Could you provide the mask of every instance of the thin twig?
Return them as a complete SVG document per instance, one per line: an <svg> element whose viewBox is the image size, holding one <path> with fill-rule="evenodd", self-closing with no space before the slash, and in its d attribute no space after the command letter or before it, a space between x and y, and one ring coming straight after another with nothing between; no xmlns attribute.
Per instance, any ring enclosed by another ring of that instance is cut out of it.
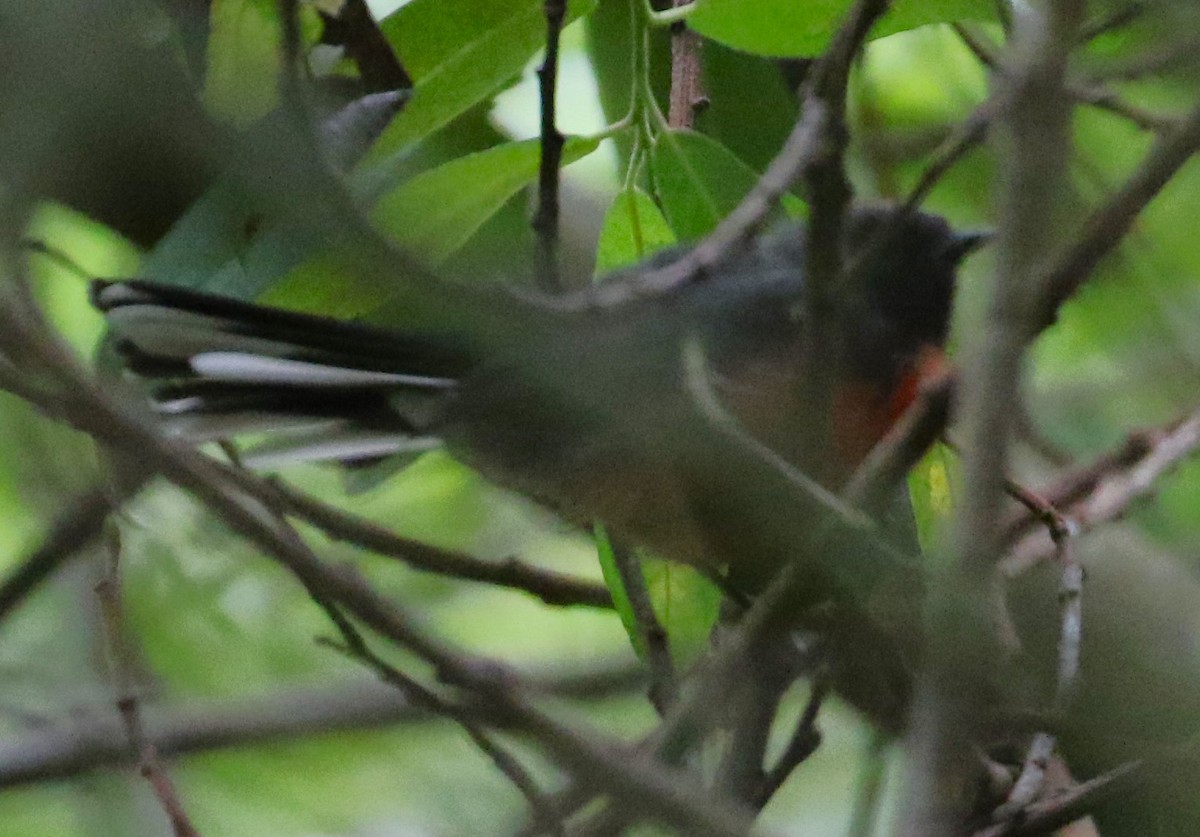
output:
<svg viewBox="0 0 1200 837"><path fill-rule="evenodd" d="M1136 760L1125 763L1102 775L1046 799L1037 801L1026 807L1017 818L989 826L974 832L973 837L1031 837L1049 834L1055 830L1085 816L1101 802L1132 787L1145 779L1147 760Z"/></svg>
<svg viewBox="0 0 1200 837"><path fill-rule="evenodd" d="M770 788L766 766L766 755L773 725L783 696L810 660L804 658L815 656L799 653L791 632L784 631L768 639L744 665L745 676L723 697L726 718L724 751L715 772L713 787L724 794L744 801L760 811L776 788ZM820 702L810 699L809 706L814 712L819 708ZM807 742L814 747L819 740L810 734ZM796 736L804 735L805 718Z"/></svg>
<svg viewBox="0 0 1200 837"><path fill-rule="evenodd" d="M531 224L538 237L538 278L540 287L544 292L553 294L561 291L561 281L558 268L559 206L559 177L564 139L556 124L556 93L560 36L566 12L567 0L545 0L543 5L546 22L546 46L544 59L537 71L539 86L541 117L541 151L538 180L538 205Z"/></svg>
<svg viewBox="0 0 1200 837"><path fill-rule="evenodd" d="M1066 511L1082 535L1100 525L1119 519L1137 502L1155 492L1162 476L1177 467L1179 463L1200 451L1200 409L1180 421L1175 422L1153 440L1144 455L1131 463L1125 464L1122 457L1105 458L1105 462L1117 461L1112 471L1090 474L1094 481L1090 492ZM1015 544L999 566L1006 576L1013 577L1055 554L1054 544L1040 533L1031 533Z"/></svg>
<svg viewBox="0 0 1200 837"><path fill-rule="evenodd" d="M683 256L665 267L646 272L634 282L606 283L562 301L563 308L576 309L616 306L637 298L662 295L678 287L710 276L712 271L727 255L760 231L771 210L787 191L816 149L821 136L825 112L821 104L815 103L806 107L801 118L768 168L738 206L718 224L716 228Z"/></svg>
<svg viewBox="0 0 1200 837"><path fill-rule="evenodd" d="M1089 497L1099 482L1121 471L1126 471L1135 466L1153 450L1156 443L1180 425L1181 420L1175 420L1163 428L1136 431L1129 434L1117 448L1102 455L1086 465L1070 469L1058 475L1049 487L1029 494L1036 499L1034 504L1024 503L1026 511L1018 510L1005 517L1000 528L1005 533L1003 543L1010 546L1044 520L1043 508L1068 509Z"/></svg>
<svg viewBox="0 0 1200 837"><path fill-rule="evenodd" d="M288 689L250 698L197 700L166 706L143 702L146 735L163 758L171 759L194 754L282 741L299 740L341 731L373 729L429 720L431 716L391 686L368 679L335 685ZM10 735L0 745L0 789L46 781L70 779L97 769L124 767L130 763L129 742L122 726L107 713L79 712L69 720ZM627 696L644 686L645 677L624 660L596 671L546 670L522 675L536 692L573 699L602 699L612 696Z"/></svg>
<svg viewBox="0 0 1200 837"><path fill-rule="evenodd" d="M101 620L117 708L123 723L129 749L137 758L141 775L147 780L170 823L175 837L199 837L155 747L146 736L138 697L134 689L130 653L125 640L126 625L121 597L120 562L121 547L117 527L110 523L108 529L107 552L103 576L94 588L100 606Z"/></svg>
<svg viewBox="0 0 1200 837"><path fill-rule="evenodd" d="M52 523L40 545L11 569L0 584L0 624L9 617L37 587L55 574L59 568L99 540L114 503L108 485L92 487L66 501L64 509Z"/></svg>
<svg viewBox="0 0 1200 837"><path fill-rule="evenodd" d="M640 562L634 550L627 544L610 541L614 563L632 612L634 623L650 674L649 699L661 715L675 699L678 684L667 633L655 614Z"/></svg>
<svg viewBox="0 0 1200 837"><path fill-rule="evenodd" d="M1059 657L1054 700L1050 710L1061 717L1068 711L1077 684L1082 644L1082 601L1083 569L1075 554L1074 541L1078 528L1073 522L1030 492L1018 490L1017 495L1042 517L1053 540L1061 568L1059 599L1062 611L1059 644ZM1044 786L1048 764L1056 745L1056 735L1043 731L1035 734L1023 763L1022 770L1005 801L993 814L994 821L1005 821L1014 818L1037 798Z"/></svg>
<svg viewBox="0 0 1200 837"><path fill-rule="evenodd" d="M321 608L342 637L342 643L324 642L372 669L380 679L398 689L418 706L456 722L461 727L476 746L518 790L528 801L538 821L556 835L560 835L562 830L561 820L546 802L545 796L519 761L491 737L469 713L451 703L384 660L371 649L366 640L334 600L308 576L296 573L297 580L304 586L312 600ZM281 536L297 551L306 551L307 547L285 516L284 510L268 498L265 503L274 518ZM235 451L230 450L236 473L243 473Z"/></svg>
<svg viewBox="0 0 1200 837"><path fill-rule="evenodd" d="M457 723L477 747L518 790L529 804L539 825L550 834L562 835L562 820L532 777L516 757L498 743L472 716L470 712L445 700L435 692L389 663L375 653L357 630L335 607L331 616L342 637L342 644L330 642L325 643L369 668L384 682L396 688L416 705Z"/></svg>
<svg viewBox="0 0 1200 837"><path fill-rule="evenodd" d="M819 674L812 682L811 693L787 747L767 773L754 799L754 806L761 809L782 786L796 768L810 757L820 746L822 737L817 725L818 716L830 689L828 678Z"/></svg>
<svg viewBox="0 0 1200 837"><path fill-rule="evenodd" d="M400 536L373 522L336 508L296 489L277 479L265 480L246 474L239 478L241 486L263 497L273 499L288 515L297 517L315 526L332 539L353 544L372 553L398 559L417 569L460 579L498 585L528 592L550 605L607 608L613 607L610 593L601 585L531 565L514 557L498 561L488 561Z"/></svg>
<svg viewBox="0 0 1200 837"><path fill-rule="evenodd" d="M694 403L705 418L740 448L770 468L772 472L784 479L797 493L815 502L832 517L839 519L845 525L867 532L873 529L872 520L842 498L830 491L789 462L780 454L750 434L724 407L711 383L703 348L697 340L690 340L684 345L683 356L685 383ZM865 479L854 481L864 493L871 487Z"/></svg>
<svg viewBox="0 0 1200 837"><path fill-rule="evenodd" d="M1084 25L1080 30L1079 35L1080 43L1088 43L1107 33L1128 26L1144 15L1147 10L1144 2L1131 2L1124 6L1113 10Z"/></svg>
<svg viewBox="0 0 1200 837"><path fill-rule="evenodd" d="M995 104L989 100L977 107L933 153L931 163L926 167L917 183L911 190L902 206L903 212L911 212L919 206L945 174L971 150L984 142L994 114Z"/></svg>
<svg viewBox="0 0 1200 837"><path fill-rule="evenodd" d="M893 489L944 431L948 420L955 387L955 377L951 369L947 369L937 377L923 382L917 399L868 454L844 489L844 495L853 498L856 505L870 512L877 512L891 496Z"/></svg>
<svg viewBox="0 0 1200 837"><path fill-rule="evenodd" d="M1056 321L1059 308L1072 296L1093 272L1101 260L1115 248L1129 231L1140 212L1166 185L1200 147L1200 105L1197 105L1172 131L1159 136L1134 173L1106 204L1092 214L1069 248L1038 275L1036 287L1044 288L1037 324L1039 329L1045 329Z"/></svg>
<svg viewBox="0 0 1200 837"><path fill-rule="evenodd" d="M1068 94L1079 103L1106 111L1129 121L1141 130L1161 133L1167 131L1175 124L1172 118L1142 108L1127 101L1097 78L1074 78L1067 81L1065 87ZM998 73L1006 72L1004 66L998 59L998 48L987 41L981 33L964 23L953 23L953 28L963 42L983 65Z"/></svg>

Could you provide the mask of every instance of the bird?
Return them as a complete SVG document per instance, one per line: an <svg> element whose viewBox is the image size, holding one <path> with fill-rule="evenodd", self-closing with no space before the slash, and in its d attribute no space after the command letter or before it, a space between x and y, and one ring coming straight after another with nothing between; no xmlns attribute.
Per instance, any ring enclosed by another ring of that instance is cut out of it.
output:
<svg viewBox="0 0 1200 837"><path fill-rule="evenodd" d="M847 213L841 246L845 262L867 253L867 261L836 294L835 344L826 365L833 381L829 444L813 450L804 377L815 367L810 352L811 316L805 281L807 233L803 224L788 223L730 249L698 279L657 294L627 294L617 305L565 308L514 296L494 309L497 319L519 310L507 341L480 341L469 327L400 330L248 303L146 280L94 281L90 300L107 320L111 343L127 375L140 383L165 433L194 443L265 436L268 441L243 449L243 461L251 467L276 468L298 460L327 460L352 466L441 447L497 484L523 494L577 525L601 522L616 538L759 589L785 556L766 555L729 499L736 477L714 450L712 419L701 414L681 360L685 344L699 347L719 404L747 435L835 492L915 397L923 375L944 363L957 268L987 235L957 231L938 214L867 205ZM646 271L674 262L685 250L671 249L604 279L604 283L637 283Z"/></svg>

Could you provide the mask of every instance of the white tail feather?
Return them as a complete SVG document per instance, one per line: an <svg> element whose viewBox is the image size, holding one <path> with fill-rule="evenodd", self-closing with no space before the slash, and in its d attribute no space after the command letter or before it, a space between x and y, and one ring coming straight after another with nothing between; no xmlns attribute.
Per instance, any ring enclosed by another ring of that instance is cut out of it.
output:
<svg viewBox="0 0 1200 837"><path fill-rule="evenodd" d="M242 453L241 458L244 465L251 468L271 468L303 462L336 461L349 461L387 456L400 453L419 453L439 447L442 441L432 437L415 437L399 434L365 431L348 430L340 433L315 435L311 437L283 439L263 444Z"/></svg>
<svg viewBox="0 0 1200 837"><path fill-rule="evenodd" d="M212 351L194 355L189 362L194 372L203 377L215 380L315 387L371 387L392 385L444 389L454 387L454 379L346 368L240 352L226 352Z"/></svg>

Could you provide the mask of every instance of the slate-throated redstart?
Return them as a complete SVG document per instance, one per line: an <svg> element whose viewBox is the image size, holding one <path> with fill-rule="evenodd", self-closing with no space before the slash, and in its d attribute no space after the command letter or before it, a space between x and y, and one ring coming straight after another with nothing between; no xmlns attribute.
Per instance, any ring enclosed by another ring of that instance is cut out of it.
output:
<svg viewBox="0 0 1200 837"><path fill-rule="evenodd" d="M524 493L582 524L600 520L624 540L649 547L664 557L716 569L737 562L738 524L721 513L720 476L703 472L707 465L695 400L683 380L682 345L697 340L709 364L715 391L730 413L748 432L835 490L916 394L916 382L930 357L940 357L947 332L957 263L981 241L980 235L955 233L939 216L874 208L854 210L846 219L843 249L848 263L886 228L890 231L853 286L837 288L844 307L837 319L831 450L805 454L802 374L806 369L805 232L790 225L730 253L703 279L657 297L636 299L607 308L568 312L547 307L537 334L502 351L483 352L466 333L407 333L253 305L149 282L95 283L92 301L106 314L116 347L130 372L149 383L156 412L171 433L197 441L277 431L287 442L246 451L247 463L265 465L282 459L366 460L441 443L492 480ZM638 281L638 268L608 281Z"/></svg>

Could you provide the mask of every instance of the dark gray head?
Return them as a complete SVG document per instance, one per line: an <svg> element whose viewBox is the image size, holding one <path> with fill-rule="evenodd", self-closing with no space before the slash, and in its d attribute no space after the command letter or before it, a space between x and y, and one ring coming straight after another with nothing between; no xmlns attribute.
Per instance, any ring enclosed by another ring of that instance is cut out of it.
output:
<svg viewBox="0 0 1200 837"><path fill-rule="evenodd" d="M987 241L990 234L977 232L957 232L940 216L919 212L900 213L891 208L869 208L855 211L848 217L845 251L846 267L853 267L858 259L865 259L857 290L861 293L867 316L877 316L887 321L895 336L904 342L941 344L945 341L949 326L957 268L964 258Z"/></svg>

